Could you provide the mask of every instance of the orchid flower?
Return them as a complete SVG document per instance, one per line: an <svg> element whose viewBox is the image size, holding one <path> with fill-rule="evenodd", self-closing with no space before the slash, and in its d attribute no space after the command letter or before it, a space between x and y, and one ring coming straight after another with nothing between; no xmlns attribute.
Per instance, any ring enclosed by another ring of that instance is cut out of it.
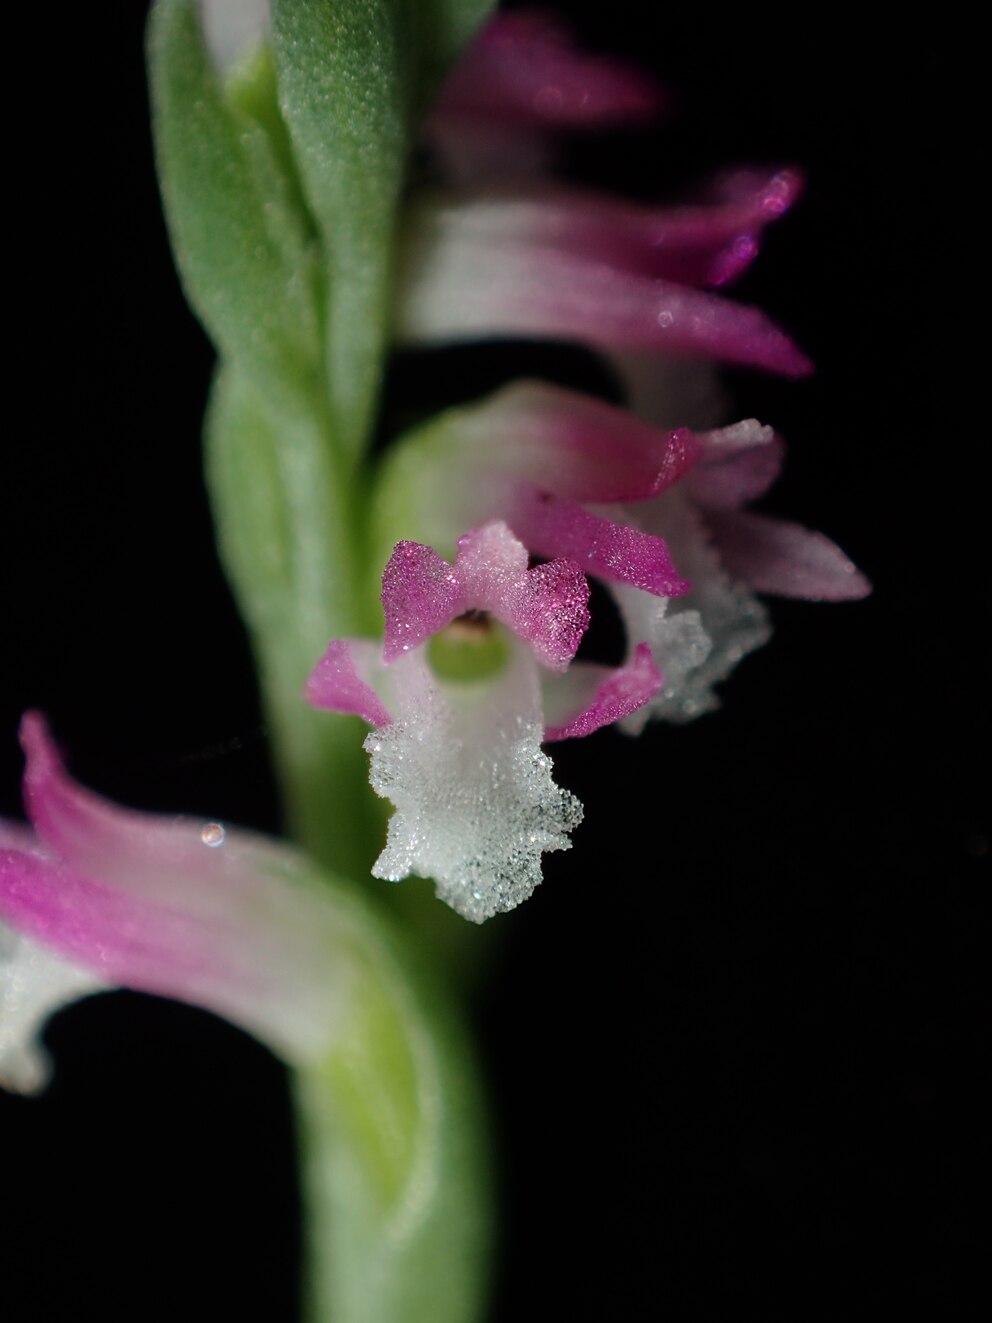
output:
<svg viewBox="0 0 992 1323"><path fill-rule="evenodd" d="M439 896L467 918L479 922L526 900L540 880L540 854L569 847L568 833L582 820L578 800L552 783L550 759L541 750L541 741L587 734L636 710L661 688L661 678L643 648L628 667L614 669L577 665L565 676L588 622L588 585L577 564L561 558L528 569L527 550L502 521L493 521L460 537L455 565L448 564L431 547L409 541L398 543L382 575L386 633L382 647L360 640L334 640L309 677L307 696L313 706L360 715L376 728L366 741L373 789L396 804L386 846L371 872L394 882L415 873L435 879ZM542 687L553 691L557 679L564 681L551 726L545 720Z"/></svg>
<svg viewBox="0 0 992 1323"><path fill-rule="evenodd" d="M651 714L684 721L715 706L714 688L743 656L769 638L767 615L754 591L829 602L858 599L869 590L865 579L830 539L794 524L743 511L745 503L762 495L778 474L784 446L771 429L752 420L705 432L657 429L620 408L562 388L523 381L504 388L482 404L453 410L412 433L395 449L382 474L381 507L390 513L401 506L417 534L444 548L451 543L459 518L503 517L535 554L572 556L585 572L602 580L616 600L626 627L629 665L646 645L665 682L648 701L622 720L622 729L638 732ZM443 495L427 487L427 475L442 466L449 477Z"/></svg>
<svg viewBox="0 0 992 1323"><path fill-rule="evenodd" d="M519 905L540 883L543 853L567 849L584 810L554 779L545 744L619 724L634 732L652 715L684 720L714 704L713 685L769 633L759 592L837 601L864 595L868 584L826 537L745 509L777 476L783 444L754 419L721 428L714 365L729 363L799 378L811 369L805 354L765 315L724 295L757 254L765 227L789 210L802 185L796 170L731 172L682 208L639 205L555 181L552 150L562 134L645 120L664 109L664 92L623 64L586 55L549 19L517 14L487 19L489 0L404 5L376 0L155 0L149 42L156 150L170 232L187 294L219 352L206 429L207 472L222 555L251 637L288 827L300 850L213 823L169 820L116 808L72 782L40 716L23 720L29 828L0 827L0 1079L29 1090L46 1076L36 1031L65 1001L119 985L200 1003L260 1036L293 1068L302 1117L313 1323L466 1323L479 1312L486 1190L479 1111L453 990L420 968L440 907L398 925L368 874L380 820L370 788L395 806L373 876L433 878L439 897L475 924ZM629 410L545 383L517 382L488 399L432 417L373 459L371 446L388 354L394 346L436 346L499 336L578 341L610 360L629 389ZM590 619L590 577L612 592L625 627L624 659L611 667L576 658ZM313 709L360 717L372 728L362 743L352 722ZM432 185L410 177L415 150Z"/></svg>
<svg viewBox="0 0 992 1323"><path fill-rule="evenodd" d="M16 933L0 1038L0 1068L6 1081L34 1088L44 1079L43 1064L30 1040L40 1023L68 1000L108 987L123 986L200 1004L225 1016L267 1042L279 1054L300 1064L318 1060L330 1047L349 997L348 921L337 913L328 893L309 881L303 860L288 847L217 824L163 819L121 809L76 785L66 774L42 717L28 713L21 726L26 759L25 798L35 833L5 827L0 858L0 915Z"/></svg>

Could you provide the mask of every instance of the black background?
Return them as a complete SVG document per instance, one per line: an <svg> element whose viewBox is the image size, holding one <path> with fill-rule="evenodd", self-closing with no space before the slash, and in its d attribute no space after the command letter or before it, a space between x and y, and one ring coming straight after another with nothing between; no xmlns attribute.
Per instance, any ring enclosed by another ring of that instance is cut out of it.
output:
<svg viewBox="0 0 992 1323"><path fill-rule="evenodd" d="M976 1096L988 1051L988 1006L980 1001L988 846L976 763L982 725L978 640L985 580L977 568L979 411L967 409L970 291L982 250L968 236L971 118L961 96L968 35L938 27L867 30L856 12L792 7L789 18L651 5L570 5L590 44L636 55L673 88L677 105L663 130L590 145L572 164L605 185L660 198L732 162L801 163L811 180L803 202L774 231L738 296L770 310L819 364L808 383L728 375L736 414L772 421L791 443L786 473L765 507L830 532L876 584L870 601L840 606L773 603L776 637L725 686L723 711L684 729L656 728L636 744L608 731L555 752L557 778L582 798L587 815L571 853L547 858L544 887L505 924L505 941L476 1014L495 1115L504 1227L491 1323L577 1318L829 1323L894 1316L912 1304L930 1319L973 1318L967 1285L980 1237L968 1197L983 1153ZM151 168L142 55L143 4L67 6L13 29L9 60L26 78L7 125L16 246L8 251L17 361L9 383L4 512L7 623L1 729L3 813L19 815L18 715L29 705L46 709L80 779L123 803L278 828L245 640L212 550L197 440L212 358L174 279ZM297 1228L290 1111L282 1069L262 1048L205 1013L122 993L67 1010L48 1030L58 1073L40 1099L0 1098L5 1317L18 1323L92 1311L104 1320L294 1319ZM396 367L393 400L432 374L444 386L445 366ZM564 353L546 361L574 382L586 365Z"/></svg>

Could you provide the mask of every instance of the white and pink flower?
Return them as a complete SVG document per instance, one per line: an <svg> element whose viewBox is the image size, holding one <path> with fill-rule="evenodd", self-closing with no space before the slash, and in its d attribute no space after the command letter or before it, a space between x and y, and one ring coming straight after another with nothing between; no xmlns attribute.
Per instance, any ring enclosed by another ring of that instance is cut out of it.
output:
<svg viewBox="0 0 992 1323"><path fill-rule="evenodd" d="M541 854L570 847L568 833L582 820L579 801L555 785L541 742L586 734L626 716L651 699L663 682L646 649L636 650L627 666L609 669L572 661L588 622L588 584L577 564L561 558L529 568L527 548L497 519L461 536L454 565L444 561L429 545L399 542L383 574L384 644L360 640L333 640L308 680L307 698L315 707L358 714L376 728L367 739L373 789L396 805L385 848L373 868L374 876L395 881L413 874L435 879L439 895L464 916L478 922L520 904L541 881Z"/></svg>
<svg viewBox="0 0 992 1323"><path fill-rule="evenodd" d="M319 1059L333 1040L347 1002L350 965L349 920L296 851L266 838L208 823L127 811L80 787L67 775L41 716L28 713L21 726L26 757L25 802L34 830L2 823L0 833L0 1083L29 1092L45 1082L48 1062L34 1038L48 1017L67 1002L119 985L201 1005L233 1021L297 1064Z"/></svg>

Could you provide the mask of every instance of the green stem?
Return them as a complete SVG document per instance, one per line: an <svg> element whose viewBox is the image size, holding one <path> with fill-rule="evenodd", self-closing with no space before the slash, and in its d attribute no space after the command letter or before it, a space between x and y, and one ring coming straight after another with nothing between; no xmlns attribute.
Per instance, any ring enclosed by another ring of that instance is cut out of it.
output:
<svg viewBox="0 0 992 1323"><path fill-rule="evenodd" d="M452 1012L450 1001L392 940L368 953L353 986L354 1014L336 1049L319 1068L297 1073L296 1089L303 1167L308 1292L304 1316L307 1323L473 1323L483 1312L491 1204L481 1103L464 1032Z"/></svg>
<svg viewBox="0 0 992 1323"><path fill-rule="evenodd" d="M368 785L360 722L311 710L301 697L308 674L331 638L372 632L370 605L362 599L360 570L364 515L360 484L341 471L342 459L329 441L330 427L319 386L297 393L289 409L284 398L275 413L267 396L244 375L222 366L216 378L206 430L208 483L213 499L220 550L254 644L267 719L290 832L320 862L353 879L367 876L381 832L381 813Z"/></svg>

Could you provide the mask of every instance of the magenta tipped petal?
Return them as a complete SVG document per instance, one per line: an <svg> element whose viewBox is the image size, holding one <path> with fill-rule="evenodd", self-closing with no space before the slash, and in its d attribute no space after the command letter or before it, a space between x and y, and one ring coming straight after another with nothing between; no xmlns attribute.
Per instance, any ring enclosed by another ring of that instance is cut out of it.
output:
<svg viewBox="0 0 992 1323"><path fill-rule="evenodd" d="M305 687L305 698L313 707L357 715L376 727L388 724L392 717L373 687L363 675L371 671L377 649L365 640L333 640L313 669Z"/></svg>
<svg viewBox="0 0 992 1323"><path fill-rule="evenodd" d="M739 172L712 186L713 200L691 206L657 208L590 191L560 185L543 187L521 181L518 192L491 190L459 205L458 222L461 234L492 246L545 247L590 263L599 263L637 275L703 287L721 287L738 278L758 255L764 227L784 213L799 192L800 176L792 170L773 173Z"/></svg>
<svg viewBox="0 0 992 1323"><path fill-rule="evenodd" d="M613 267L598 260L545 245L484 240L463 224L457 207L424 216L410 253L397 314L397 335L402 342L429 344L511 336L569 340L613 351L638 350L669 356L702 358L748 366L792 377L807 375L812 365L787 335L757 309L732 303L718 296Z"/></svg>
<svg viewBox="0 0 992 1323"><path fill-rule="evenodd" d="M479 448L479 464L504 470L558 496L572 500L611 503L642 500L658 494L683 476L698 459L703 449L686 427L664 432L638 419L630 411L575 391L536 382L522 382L503 389L479 408L465 429L465 437Z"/></svg>
<svg viewBox="0 0 992 1323"><path fill-rule="evenodd" d="M588 623L588 585L579 567L565 560L528 569L527 549L502 521L493 521L466 534L460 539L456 567L464 586L463 608L488 610L528 643L540 662L554 669L565 668L577 649Z"/></svg>
<svg viewBox="0 0 992 1323"><path fill-rule="evenodd" d="M552 669L564 669L573 658L589 623L589 588L585 577L575 564L568 560L559 559L537 566L528 574L525 586L516 598L512 623L520 638L529 644L540 662Z"/></svg>
<svg viewBox="0 0 992 1323"><path fill-rule="evenodd" d="M472 611L488 612L528 643L541 663L555 669L563 669L574 654L588 623L588 585L578 566L562 561L528 570L528 551L501 520L494 520L460 537L455 565L449 565L430 548L411 542L399 543L383 575L383 600L386 616L386 642L383 659L388 663L419 645L459 616Z"/></svg>
<svg viewBox="0 0 992 1323"><path fill-rule="evenodd" d="M817 601L860 600L871 592L871 585L837 545L821 533L808 530L796 524L749 513L734 512L707 515L707 522L728 573L762 592L788 597Z"/></svg>
<svg viewBox="0 0 992 1323"><path fill-rule="evenodd" d="M663 688L664 680L653 660L649 644L643 643L638 645L629 661L619 668L611 668L577 664L567 678L576 680L572 698L582 700L584 705L577 712L545 728L545 740L552 741L585 736L602 727L619 721L643 707Z"/></svg>
<svg viewBox="0 0 992 1323"><path fill-rule="evenodd" d="M450 622L464 609L461 583L453 568L430 547L402 540L396 547L384 571L382 582L382 599L385 615L385 631L384 660L388 663L419 645Z"/></svg>
<svg viewBox="0 0 992 1323"><path fill-rule="evenodd" d="M565 501L524 484L518 484L509 521L527 545L538 555L565 557L577 563L586 574L628 584L658 596L673 597L689 592L690 584L680 576L672 563L666 544L661 538L593 514L576 503Z"/></svg>
<svg viewBox="0 0 992 1323"><path fill-rule="evenodd" d="M263 838L240 832L226 835L217 825L124 809L78 785L65 770L42 715L28 712L21 723L21 742L27 758L24 780L25 806L42 845L75 872L126 891L142 891L145 895L175 899L177 892L206 901L211 888L227 888L236 877L240 886L269 861L281 856L281 850ZM224 849L214 848L213 827L219 830Z"/></svg>
<svg viewBox="0 0 992 1323"><path fill-rule="evenodd" d="M530 125L571 127L592 126L648 118L658 113L665 98L652 79L621 61L589 55L574 48L568 30L543 13L499 14L485 25L444 84L435 113L439 119L466 118Z"/></svg>

